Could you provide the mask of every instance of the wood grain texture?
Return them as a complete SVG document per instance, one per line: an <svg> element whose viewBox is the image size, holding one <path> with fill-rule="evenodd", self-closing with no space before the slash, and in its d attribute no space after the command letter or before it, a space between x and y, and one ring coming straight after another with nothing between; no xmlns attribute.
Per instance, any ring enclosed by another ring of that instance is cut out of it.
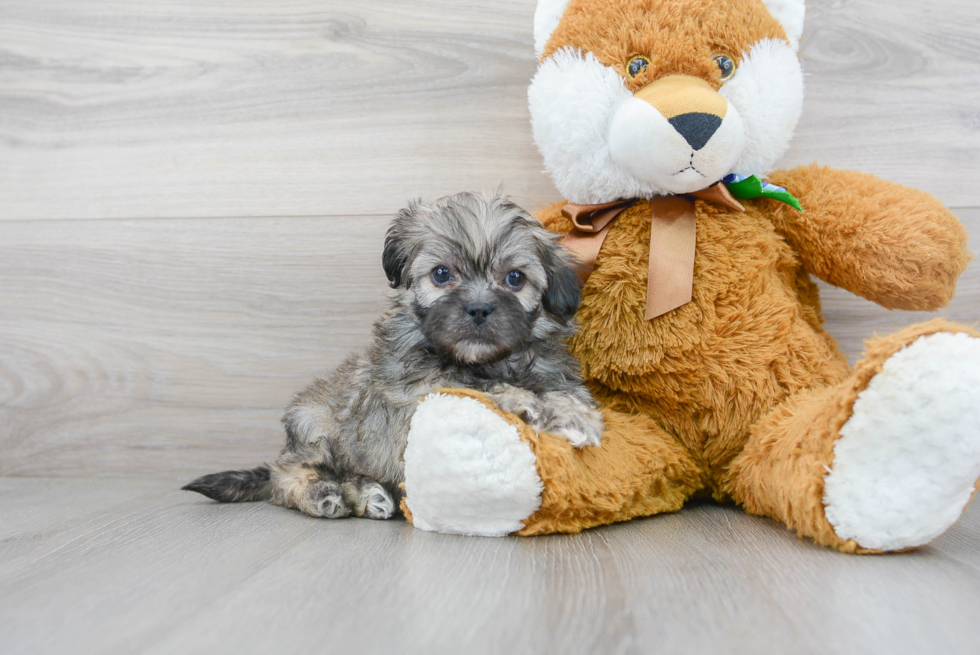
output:
<svg viewBox="0 0 980 655"><path fill-rule="evenodd" d="M980 507L934 543L912 555L852 557L813 547L775 523L712 504L569 537L486 540L427 534L398 521L322 521L263 504L221 506L175 489L195 474L267 460L282 446L278 419L292 392L370 339L370 325L385 305L380 251L389 216L409 198L499 185L529 208L558 199L532 143L524 89L535 69L530 32L534 0L464 3L447 0L194 0L0 0L0 477L0 491L0 653L332 652L696 653L980 653ZM802 54L809 88L804 115L786 165L813 161L864 170L933 192L959 211L980 253L980 72L980 5L974 0L810 0ZM929 316L888 311L824 286L826 325L854 359L872 331L887 332ZM969 323L980 319L980 269L972 267L944 316Z"/></svg>
<svg viewBox="0 0 980 655"><path fill-rule="evenodd" d="M980 55L980 4L972 0L944 0L930 5L904 0L807 0L807 22L801 46L807 89L803 116L792 145L782 164L788 166L813 162L872 173L897 182L928 190L952 207L978 207L977 178L980 172L980 72L972 62Z"/></svg>
<svg viewBox="0 0 980 655"><path fill-rule="evenodd" d="M532 72L529 0L476 4L364 2L129 3L1 0L0 16L0 216L0 282L0 475L136 475L158 472L188 475L265 460L280 447L279 415L293 392L369 339L370 325L385 305L379 259L386 218L410 196L492 185L502 178L524 203L556 198L531 143L523 91ZM933 156L925 146L975 152L976 134L950 118L976 99L976 23L980 8L962 0L943 0L955 20L902 3L812 2L804 57L812 93L794 152L891 176L912 161L946 201L980 207L974 171L957 156ZM824 287L828 328L855 359L865 338L930 316L886 311L848 294ZM945 315L968 323L980 319L980 276L971 268ZM869 113L852 120L820 99L826 95L835 107L862 107L889 112L886 121ZM980 211L959 211L974 235L980 234ZM901 142L909 158L891 149Z"/></svg>
<svg viewBox="0 0 980 655"><path fill-rule="evenodd" d="M370 328L385 306L386 281L379 260L388 217L315 219L251 219L25 222L5 222L0 247L0 429L0 474L37 475L135 474L148 471L200 471L218 465L246 465L276 455L284 440L277 422L291 395L370 338Z"/></svg>
<svg viewBox="0 0 980 655"><path fill-rule="evenodd" d="M125 2L121 0L0 1L0 219L286 216L390 214L408 197L503 185L518 201L531 207L558 199L532 143L524 90L535 69L531 35L534 0L499 0L483 3L382 0L290 0ZM973 0L943 0L928 7L909 0L812 0L802 52L809 87L804 116L786 164L817 162L870 172L931 191L952 207L977 207L980 140L980 5Z"/></svg>
<svg viewBox="0 0 980 655"><path fill-rule="evenodd" d="M6 654L68 652L75 654L211 652L444 653L729 653L825 655L829 653L940 653L971 655L980 649L975 610L980 602L980 508L974 507L945 536L914 554L864 557L844 555L811 545L774 522L713 505L694 505L681 512L566 536L490 539L447 536L416 531L402 521L322 520L264 504L220 505L176 489L173 481L39 479L0 479L0 650Z"/></svg>
<svg viewBox="0 0 980 655"><path fill-rule="evenodd" d="M317 375L338 364L347 353L368 343L372 324L386 306L386 284L379 260L388 217L326 218L5 222L0 247L0 420L0 475L130 475L163 473L190 476L228 467L254 465L275 455L283 442L278 420L290 397ZM854 361L862 351L864 338L936 316L929 313L892 312L823 284L827 327ZM980 267L972 266L961 280L957 298L939 314L971 325L980 319ZM972 249L980 253L980 209L959 212L973 234Z"/></svg>
<svg viewBox="0 0 980 655"><path fill-rule="evenodd" d="M391 213L412 195L440 195L468 188L493 188L503 182L510 193L525 200L551 190L530 136L524 90L535 68L530 36L534 2L516 0L487 3L311 0L228 2L178 0L150 3L97 0L45 2L5 0L0 9L0 213L6 218L59 218L335 215Z"/></svg>

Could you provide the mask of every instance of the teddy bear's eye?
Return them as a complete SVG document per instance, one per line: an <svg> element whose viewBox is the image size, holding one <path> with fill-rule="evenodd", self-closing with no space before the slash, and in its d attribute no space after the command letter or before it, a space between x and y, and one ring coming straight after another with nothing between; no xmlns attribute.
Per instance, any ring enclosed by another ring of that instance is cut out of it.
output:
<svg viewBox="0 0 980 655"><path fill-rule="evenodd" d="M720 77L723 81L731 78L735 73L737 67L731 57L723 54L718 54L713 57L713 59L720 71Z"/></svg>
<svg viewBox="0 0 980 655"><path fill-rule="evenodd" d="M635 56L627 63L627 72L630 78L635 78L648 67L649 61L646 57L640 56Z"/></svg>

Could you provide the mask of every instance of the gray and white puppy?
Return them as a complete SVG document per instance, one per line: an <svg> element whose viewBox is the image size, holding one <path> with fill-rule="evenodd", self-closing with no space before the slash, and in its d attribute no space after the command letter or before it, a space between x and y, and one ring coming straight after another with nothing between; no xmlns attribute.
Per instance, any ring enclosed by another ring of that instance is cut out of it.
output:
<svg viewBox="0 0 980 655"><path fill-rule="evenodd" d="M566 345L582 295L571 257L551 234L519 207L499 196L463 193L428 203L416 201L398 213L386 236L382 263L393 291L391 307L374 326L374 341L366 352L349 356L330 376L317 380L294 399L283 418L287 443L274 465L206 475L183 487L223 502L268 500L318 517L339 518L350 514L385 520L396 512L404 473L403 456L412 416L421 397L442 387L464 387L486 392L502 409L517 414L534 429L562 435L577 447L599 445L604 422Z"/></svg>

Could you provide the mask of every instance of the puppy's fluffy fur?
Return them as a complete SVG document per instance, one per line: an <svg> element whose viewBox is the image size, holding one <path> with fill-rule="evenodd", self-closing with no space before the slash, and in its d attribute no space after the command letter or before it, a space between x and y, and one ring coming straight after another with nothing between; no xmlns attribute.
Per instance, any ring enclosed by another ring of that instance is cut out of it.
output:
<svg viewBox="0 0 980 655"><path fill-rule="evenodd" d="M361 516L384 519L396 513L403 474L403 456L411 418L421 397L441 387L468 387L488 393L502 409L518 414L535 429L563 435L575 446L598 445L603 427L602 417L565 345L582 295L569 255L539 223L514 204L499 196L463 193L430 203L415 202L397 215L386 237L382 264L394 290L391 309L374 325L374 341L365 353L350 356L327 379L319 379L295 398L284 416L287 444L274 465L207 475L183 487L224 502L266 500L319 517Z"/></svg>

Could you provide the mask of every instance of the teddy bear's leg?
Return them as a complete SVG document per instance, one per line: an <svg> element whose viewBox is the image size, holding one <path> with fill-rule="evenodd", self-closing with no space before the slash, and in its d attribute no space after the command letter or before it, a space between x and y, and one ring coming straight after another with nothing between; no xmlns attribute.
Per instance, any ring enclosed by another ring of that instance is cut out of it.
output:
<svg viewBox="0 0 980 655"><path fill-rule="evenodd" d="M702 473L687 451L648 418L604 411L606 430L600 447L573 448L566 440L550 434L537 434L518 419L497 409L484 395L464 390L451 390L425 398L414 415L405 455L405 497L402 508L416 527L439 532L493 536L509 534L533 535L559 532L574 533L590 527L679 509L693 492L703 486Z"/></svg>
<svg viewBox="0 0 980 655"><path fill-rule="evenodd" d="M937 320L905 329L894 335L869 341L866 355L848 379L835 386L799 393L756 424L746 448L732 463L725 489L750 512L776 518L819 543L847 552L898 551L923 545L939 536L959 518L974 493L980 473L980 333Z"/></svg>

